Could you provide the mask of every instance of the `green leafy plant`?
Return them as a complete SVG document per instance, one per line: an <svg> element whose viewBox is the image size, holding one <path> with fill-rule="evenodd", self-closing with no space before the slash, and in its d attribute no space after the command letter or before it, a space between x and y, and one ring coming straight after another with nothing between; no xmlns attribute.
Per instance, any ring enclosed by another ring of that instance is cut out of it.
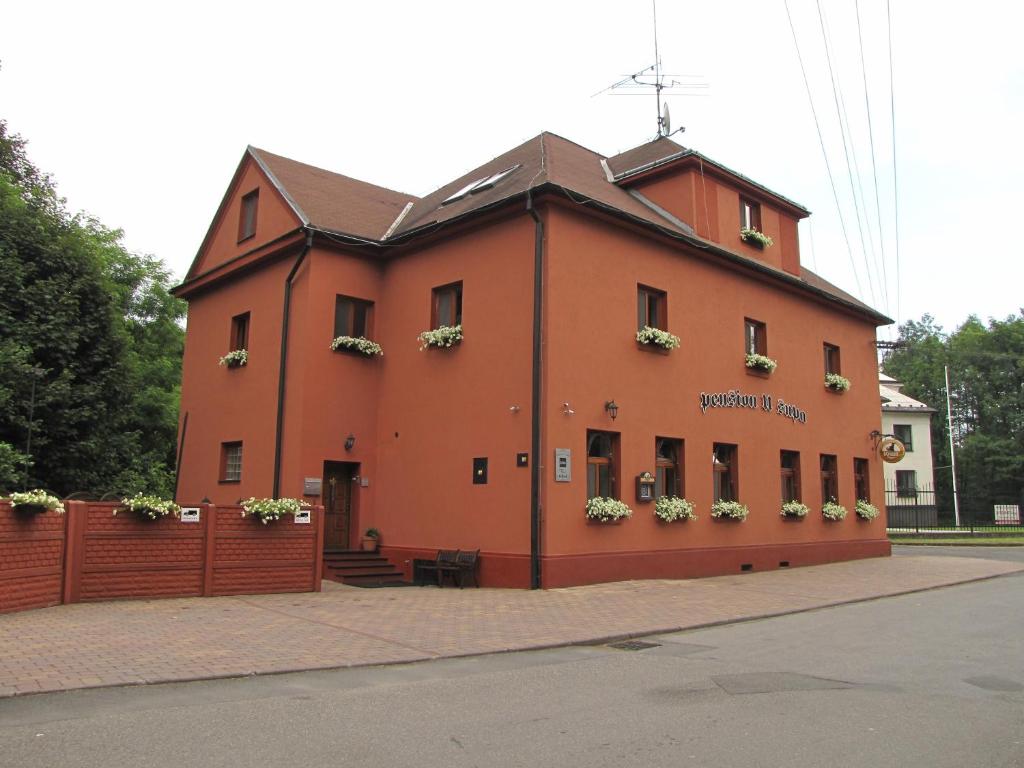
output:
<svg viewBox="0 0 1024 768"><path fill-rule="evenodd" d="M330 346L332 350L344 349L348 349L359 352L368 357L383 355L383 351L380 345L363 337L340 336L333 339Z"/></svg>
<svg viewBox="0 0 1024 768"><path fill-rule="evenodd" d="M766 372L771 373L777 368L777 361L764 355L753 353L747 353L745 360L745 365L749 368Z"/></svg>
<svg viewBox="0 0 1024 768"><path fill-rule="evenodd" d="M252 516L264 524L280 519L284 515L296 515L301 509L302 504L299 500L290 498L274 499L262 499L250 498L241 502L242 510L241 517Z"/></svg>
<svg viewBox="0 0 1024 768"><path fill-rule="evenodd" d="M421 344L420 349L421 351L431 347L440 348L449 348L457 344L463 340L463 329L461 324L453 326L441 326L436 329L425 331L419 334L418 338Z"/></svg>
<svg viewBox="0 0 1024 768"><path fill-rule="evenodd" d="M824 377L824 383L826 387L834 391L843 392L847 391L851 385L850 380L838 374L832 373L826 373Z"/></svg>
<svg viewBox="0 0 1024 768"><path fill-rule="evenodd" d="M248 351L245 349L240 349L231 351L219 359L219 365L225 365L229 367L237 367L246 365L248 358Z"/></svg>
<svg viewBox="0 0 1024 768"><path fill-rule="evenodd" d="M720 500L713 503L711 507L711 513L712 517L733 519L743 521L749 516L749 510L747 506L735 501L728 501Z"/></svg>
<svg viewBox="0 0 1024 768"><path fill-rule="evenodd" d="M880 513L877 507L876 507L868 501L863 499L857 499L855 507L855 511L858 517L865 520L872 520L878 517Z"/></svg>
<svg viewBox="0 0 1024 768"><path fill-rule="evenodd" d="M380 531L374 527L372 527L367 529L364 535L367 538L379 539L381 536Z"/></svg>
<svg viewBox="0 0 1024 768"><path fill-rule="evenodd" d="M758 230L753 228L743 227L740 231L741 239L745 242L763 248L772 246L773 242L772 238Z"/></svg>
<svg viewBox="0 0 1024 768"><path fill-rule="evenodd" d="M847 515L847 509L833 500L825 503L822 508L823 517L829 520L836 521L843 520Z"/></svg>
<svg viewBox="0 0 1024 768"><path fill-rule="evenodd" d="M781 509L781 515L785 517L795 517L804 518L809 512L809 508L804 504L798 501L789 501L782 504Z"/></svg>
<svg viewBox="0 0 1024 768"><path fill-rule="evenodd" d="M31 491L11 493L10 500L13 508L19 512L39 512L50 511L60 514L64 514L65 510L60 500L41 489L35 489Z"/></svg>
<svg viewBox="0 0 1024 768"><path fill-rule="evenodd" d="M115 509L112 513L116 516L119 511L130 511L150 520L154 520L171 515L180 517L180 507L172 501L164 500L157 496L139 493L132 497L122 499L120 508Z"/></svg>
<svg viewBox="0 0 1024 768"><path fill-rule="evenodd" d="M683 498L675 496L662 496L657 499L655 504L654 515L660 519L666 522L693 520L697 519L697 515L694 513L695 505L691 502Z"/></svg>
<svg viewBox="0 0 1024 768"><path fill-rule="evenodd" d="M668 350L674 349L680 347L680 337L663 330L649 326L644 327L636 333L636 340L641 343L661 347Z"/></svg>
<svg viewBox="0 0 1024 768"><path fill-rule="evenodd" d="M588 500L586 506L586 518L601 522L608 522L628 518L632 515L632 510L624 503L616 499L604 497L595 497Z"/></svg>

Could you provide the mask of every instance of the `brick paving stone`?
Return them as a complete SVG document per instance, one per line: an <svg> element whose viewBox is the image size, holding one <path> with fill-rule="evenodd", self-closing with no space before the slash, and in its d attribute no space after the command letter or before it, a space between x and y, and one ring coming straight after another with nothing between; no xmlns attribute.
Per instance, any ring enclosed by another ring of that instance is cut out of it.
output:
<svg viewBox="0 0 1024 768"><path fill-rule="evenodd" d="M60 606L0 616L0 698L54 690L416 661L443 657L578 643L631 635L639 635L804 610L997 576L1024 570L1024 565L988 560L920 556L852 561L828 565L686 581L659 580L624 582L542 591L436 588L363 590L331 583L320 593L125 601Z"/></svg>

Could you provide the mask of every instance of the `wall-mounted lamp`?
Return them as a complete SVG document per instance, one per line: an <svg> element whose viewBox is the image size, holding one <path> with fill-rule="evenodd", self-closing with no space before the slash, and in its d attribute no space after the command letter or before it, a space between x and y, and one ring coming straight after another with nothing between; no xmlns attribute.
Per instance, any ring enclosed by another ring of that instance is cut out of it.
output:
<svg viewBox="0 0 1024 768"><path fill-rule="evenodd" d="M356 439L354 435L350 433L346 438L344 442L344 449L347 451L351 451L355 444Z"/></svg>
<svg viewBox="0 0 1024 768"><path fill-rule="evenodd" d="M515 414L520 412L521 409L519 405L512 405L509 409L511 413Z"/></svg>
<svg viewBox="0 0 1024 768"><path fill-rule="evenodd" d="M571 416L575 414L575 412L570 406L569 402L563 402L563 413L568 416Z"/></svg>
<svg viewBox="0 0 1024 768"><path fill-rule="evenodd" d="M619 407L614 400L610 400L605 403L605 409L610 415L613 421L617 418Z"/></svg>

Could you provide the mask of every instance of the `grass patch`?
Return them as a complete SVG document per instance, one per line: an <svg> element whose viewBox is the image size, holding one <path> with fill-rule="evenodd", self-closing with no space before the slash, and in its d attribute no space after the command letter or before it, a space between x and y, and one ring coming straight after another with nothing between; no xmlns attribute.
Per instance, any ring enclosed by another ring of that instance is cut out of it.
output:
<svg viewBox="0 0 1024 768"><path fill-rule="evenodd" d="M1024 546L1024 536L1012 536L986 537L981 535L972 537L945 537L935 538L890 536L891 544L908 545L927 545L992 546Z"/></svg>

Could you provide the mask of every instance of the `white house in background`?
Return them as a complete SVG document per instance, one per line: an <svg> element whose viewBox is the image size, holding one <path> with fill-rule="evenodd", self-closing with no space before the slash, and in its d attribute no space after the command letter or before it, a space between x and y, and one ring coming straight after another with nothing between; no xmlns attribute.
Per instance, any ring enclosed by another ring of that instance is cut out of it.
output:
<svg viewBox="0 0 1024 768"><path fill-rule="evenodd" d="M929 501L923 503L933 504L934 474L931 441L931 417L935 409L908 396L900 391L902 383L880 372L879 376L883 433L893 435L906 445L906 454L901 462L883 465L888 502L915 504L919 490L927 490ZM894 490L896 498L892 499Z"/></svg>

